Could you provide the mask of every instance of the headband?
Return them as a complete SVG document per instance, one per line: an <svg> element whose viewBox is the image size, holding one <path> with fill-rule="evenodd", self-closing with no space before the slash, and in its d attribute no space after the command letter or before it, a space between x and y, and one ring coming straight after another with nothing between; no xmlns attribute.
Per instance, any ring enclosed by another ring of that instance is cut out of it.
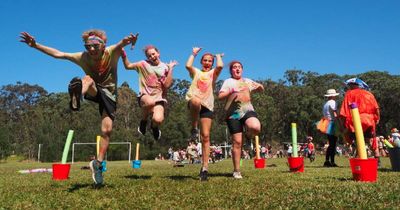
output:
<svg viewBox="0 0 400 210"><path fill-rule="evenodd" d="M99 37L95 35L91 35L91 37L90 35L86 41L86 44L104 44L104 40Z"/></svg>

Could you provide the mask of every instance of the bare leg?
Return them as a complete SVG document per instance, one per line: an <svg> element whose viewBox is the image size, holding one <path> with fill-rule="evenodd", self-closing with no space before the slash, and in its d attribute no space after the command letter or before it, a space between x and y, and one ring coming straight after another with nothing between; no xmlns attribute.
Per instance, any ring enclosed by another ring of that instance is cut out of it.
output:
<svg viewBox="0 0 400 210"><path fill-rule="evenodd" d="M95 97L97 94L97 89L94 81L91 77L86 75L82 80L82 95L89 94L91 96Z"/></svg>
<svg viewBox="0 0 400 210"><path fill-rule="evenodd" d="M232 139L233 143L232 148L232 157L234 169L235 172L239 172L240 170L241 149L242 147L242 134L241 132L239 133L232 134Z"/></svg>
<svg viewBox="0 0 400 210"><path fill-rule="evenodd" d="M200 130L201 135L202 147L202 151L203 155L202 156L202 162L203 160L202 166L203 168L208 170L208 166L210 151L210 132L212 124L212 119L208 118L201 118L200 120L201 128L201 132Z"/></svg>
<svg viewBox="0 0 400 210"><path fill-rule="evenodd" d="M108 149L110 138L110 137L112 130L113 123L112 119L108 116L107 116L106 112L103 112L101 128L102 132L100 148L98 159L100 162L104 160L105 155Z"/></svg>
<svg viewBox="0 0 400 210"><path fill-rule="evenodd" d="M164 106L163 106L159 104L157 105L155 105L153 109L152 125L155 127L156 127L160 126L164 119Z"/></svg>
<svg viewBox="0 0 400 210"><path fill-rule="evenodd" d="M195 97L189 101L189 105L190 113L191 117L192 129L194 129L198 128L199 115L201 108L201 100Z"/></svg>
<svg viewBox="0 0 400 210"><path fill-rule="evenodd" d="M257 135L260 133L261 127L260 121L255 117L250 117L245 121L245 125L247 133L246 134L248 138L252 139Z"/></svg>

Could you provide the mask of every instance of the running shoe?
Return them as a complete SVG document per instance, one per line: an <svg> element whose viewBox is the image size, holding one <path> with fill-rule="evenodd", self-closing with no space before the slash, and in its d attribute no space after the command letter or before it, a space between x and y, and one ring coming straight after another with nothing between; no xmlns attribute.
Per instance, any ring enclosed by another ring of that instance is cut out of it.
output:
<svg viewBox="0 0 400 210"><path fill-rule="evenodd" d="M208 181L208 171L206 170L204 170L201 168L199 176L200 177L200 181Z"/></svg>
<svg viewBox="0 0 400 210"><path fill-rule="evenodd" d="M102 163L97 160L92 160L89 165L92 172L92 178L93 180L96 185L100 185L103 184L102 166Z"/></svg>
<svg viewBox="0 0 400 210"><path fill-rule="evenodd" d="M80 78L76 77L70 81L69 87L68 85L68 90L70 97L70 106L71 110L76 111L78 111L80 108L80 103L82 92L82 82Z"/></svg>
<svg viewBox="0 0 400 210"><path fill-rule="evenodd" d="M233 172L233 175L234 179L242 179L243 178L241 174L241 172Z"/></svg>
<svg viewBox="0 0 400 210"><path fill-rule="evenodd" d="M159 139L160 141L161 135L161 130L157 127L152 127L152 130L154 139L158 141Z"/></svg>

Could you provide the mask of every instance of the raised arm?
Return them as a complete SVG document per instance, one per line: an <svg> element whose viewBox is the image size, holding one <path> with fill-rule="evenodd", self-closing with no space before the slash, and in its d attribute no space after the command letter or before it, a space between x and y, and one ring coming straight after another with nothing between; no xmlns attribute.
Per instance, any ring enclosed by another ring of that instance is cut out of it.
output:
<svg viewBox="0 0 400 210"><path fill-rule="evenodd" d="M172 75L174 66L178 65L178 63L175 59L174 61L170 61L167 65L169 70L168 70L166 78L164 84L164 88L168 89L171 85L172 85L173 81Z"/></svg>
<svg viewBox="0 0 400 210"><path fill-rule="evenodd" d="M33 36L26 32L21 32L20 35L21 40L19 41L25 43L29 46L38 50L46 54L55 58L62 59L66 59L66 57L65 53L58 50L54 48L49 47L44 45L42 45L36 42L35 38Z"/></svg>
<svg viewBox="0 0 400 210"><path fill-rule="evenodd" d="M192 53L189 57L186 63L186 68L189 72L192 77L195 73L195 68L193 66L194 59L200 51L203 48L197 47L193 47L192 52Z"/></svg>
<svg viewBox="0 0 400 210"><path fill-rule="evenodd" d="M123 47L122 49L121 47L122 53L121 51L121 56L125 69L128 70L132 69L137 70L141 64L140 63L140 62L131 63L128 59L127 56L126 52Z"/></svg>
<svg viewBox="0 0 400 210"><path fill-rule="evenodd" d="M216 54L217 65L216 66L214 73L215 77L214 75L215 81L219 75L220 74L224 64L223 63L222 58L224 55L224 53L219 53L221 54Z"/></svg>

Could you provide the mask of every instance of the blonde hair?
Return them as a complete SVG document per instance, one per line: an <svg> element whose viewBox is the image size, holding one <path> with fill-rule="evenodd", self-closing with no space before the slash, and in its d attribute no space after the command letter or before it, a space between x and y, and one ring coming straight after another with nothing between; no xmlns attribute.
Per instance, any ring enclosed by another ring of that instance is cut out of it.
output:
<svg viewBox="0 0 400 210"><path fill-rule="evenodd" d="M92 29L88 30L84 32L83 31L82 38L85 43L89 37L94 35L95 36L96 36L102 39L104 42L105 44L107 41L107 37L105 31L97 29Z"/></svg>

